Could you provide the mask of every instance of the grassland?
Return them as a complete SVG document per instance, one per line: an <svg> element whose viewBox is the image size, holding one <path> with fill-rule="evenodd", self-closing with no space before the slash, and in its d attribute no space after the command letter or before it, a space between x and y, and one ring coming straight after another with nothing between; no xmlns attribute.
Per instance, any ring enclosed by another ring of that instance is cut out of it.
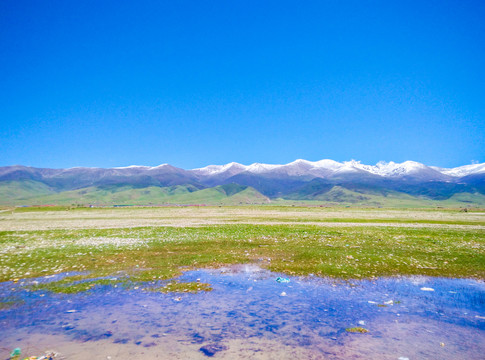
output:
<svg viewBox="0 0 485 360"><path fill-rule="evenodd" d="M213 207L109 209L73 209L60 207L33 209L9 209L0 213L0 281L10 281L67 272L82 273L52 286L63 287L72 285L72 291L114 283L108 278L115 277L116 283L128 280L132 283L174 278L184 270L204 267L216 267L229 264L254 263L273 271L293 275L314 274L318 276L342 278L370 278L383 276L416 275L485 278L485 212L461 212L454 210L402 210L284 207ZM58 292L70 292L61 288Z"/></svg>

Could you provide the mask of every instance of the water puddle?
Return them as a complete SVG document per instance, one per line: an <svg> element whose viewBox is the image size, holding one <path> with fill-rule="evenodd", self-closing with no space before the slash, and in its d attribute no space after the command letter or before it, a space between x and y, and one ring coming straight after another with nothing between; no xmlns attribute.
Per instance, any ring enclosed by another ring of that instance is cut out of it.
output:
<svg viewBox="0 0 485 360"><path fill-rule="evenodd" d="M66 359L202 359L212 357L222 359L446 359L479 359L485 352L485 285L483 281L418 277L396 278L348 282L309 277L291 277L289 282L276 282L279 275L250 265L227 268L186 272L179 281L210 283L214 291L193 294L185 293L166 294L138 289L125 290L121 287L101 286L89 292L72 295L56 294L44 291L28 291L27 283L0 283L0 298L4 303L9 300L17 305L0 307L0 357L7 358L13 348L22 347L22 356L41 354L48 350L56 350Z"/></svg>

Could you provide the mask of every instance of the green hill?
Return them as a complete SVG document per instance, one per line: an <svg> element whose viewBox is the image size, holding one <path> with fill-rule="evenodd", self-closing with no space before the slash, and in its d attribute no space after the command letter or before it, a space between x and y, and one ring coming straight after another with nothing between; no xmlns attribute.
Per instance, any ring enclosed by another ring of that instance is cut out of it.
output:
<svg viewBox="0 0 485 360"><path fill-rule="evenodd" d="M204 188L200 185L179 185L164 187L156 186L124 185L111 185L93 186L75 190L63 191L56 191L47 185L33 180L0 181L0 205L6 206L25 205L157 205L168 205L172 204L185 205L199 204L214 205L262 204L269 203L270 199L252 187L233 183L208 188ZM485 195L479 193L459 192L445 199L434 199L424 195L413 195L398 191L388 189L384 191L374 188L366 188L361 186L350 189L346 186L333 185L321 180L316 180L307 184L296 191L281 198L270 200L276 204L295 204L359 206L386 207L435 207L439 206L448 207L485 207Z"/></svg>
<svg viewBox="0 0 485 360"><path fill-rule="evenodd" d="M438 206L449 207L465 207L469 206L480 207L485 207L485 195L478 193L471 193L465 192L455 194L444 200L431 199L426 196L422 196L411 195L396 191L388 191L381 193L373 190L365 191L361 189L355 191L339 186L334 186L329 189L327 185L317 186L314 184L301 189L297 192L273 201L280 204L300 202L311 204L323 204L350 205L380 207L434 207Z"/></svg>
<svg viewBox="0 0 485 360"><path fill-rule="evenodd" d="M122 186L116 185L108 186L90 187L74 190L55 193L51 190L33 184L10 184L0 183L0 194L10 193L9 197L0 197L3 205L44 205L48 204L65 205L77 204L88 205L153 205L176 204L200 204L215 205L260 204L269 202L269 199L251 187L232 184L217 186L212 188L200 189L192 185L179 185L168 187L151 186L140 188L129 185Z"/></svg>
<svg viewBox="0 0 485 360"><path fill-rule="evenodd" d="M16 205L21 203L25 200L36 196L53 194L54 192L50 187L40 182L32 180L22 180L18 181L6 181L0 182L0 203L3 205Z"/></svg>

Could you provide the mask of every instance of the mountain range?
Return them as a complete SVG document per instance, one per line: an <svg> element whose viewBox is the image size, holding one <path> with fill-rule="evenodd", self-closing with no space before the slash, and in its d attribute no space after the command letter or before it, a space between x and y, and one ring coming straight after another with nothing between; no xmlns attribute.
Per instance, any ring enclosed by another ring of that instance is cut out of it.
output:
<svg viewBox="0 0 485 360"><path fill-rule="evenodd" d="M327 159L313 162L301 159L282 165L256 163L245 165L233 162L225 165L210 165L202 168L187 170L164 164L155 167L135 166L112 168L94 168L78 167L66 169L52 169L28 167L19 165L0 167L0 205L64 204L125 205L131 204L144 205L179 204L232 204L310 202L381 206L420 205L485 206L485 163L468 165L452 168L439 168L412 161L398 162L381 162L374 165L366 165L356 161L339 162Z"/></svg>

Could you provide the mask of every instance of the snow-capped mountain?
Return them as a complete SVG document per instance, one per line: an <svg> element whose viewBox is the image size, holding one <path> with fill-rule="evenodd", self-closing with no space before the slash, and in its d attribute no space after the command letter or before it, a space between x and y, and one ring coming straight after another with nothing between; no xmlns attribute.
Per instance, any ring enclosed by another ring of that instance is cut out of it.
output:
<svg viewBox="0 0 485 360"><path fill-rule="evenodd" d="M444 174L451 176L458 177L462 177L481 173L485 173L485 163L480 163L482 164L476 164L466 165L454 168L445 168L431 167L434 169Z"/></svg>
<svg viewBox="0 0 485 360"><path fill-rule="evenodd" d="M358 168L371 173L382 176L391 176L389 177L408 175L406 174L416 173L424 170L428 170L429 168L423 164L416 162L412 161L408 161L401 163L390 162L388 163L384 162L380 162L375 165L364 165L359 162L355 161L346 162L344 163L348 165L353 167Z"/></svg>
<svg viewBox="0 0 485 360"><path fill-rule="evenodd" d="M105 178L109 178L114 181L116 177L121 177L125 180L133 176L164 178L167 174L176 175L182 179L188 181L213 179L226 180L238 175L268 177L277 179L286 177L310 179L315 178L331 179L336 177L355 176L389 179L409 179L413 178L422 181L455 181L467 176L485 174L485 163L468 165L452 168L443 168L428 166L418 162L406 161L402 163L388 162L380 162L375 165L367 165L355 160L340 162L328 159L313 161L299 159L287 164L274 164L254 163L249 166L234 162L223 165L211 165L201 168L189 170L174 167L168 164L162 164L154 167L137 165L104 169L98 168L77 167L66 169L48 169L28 167L18 165L12 166L0 167L0 180L31 179L39 180L49 178L82 177L97 181Z"/></svg>
<svg viewBox="0 0 485 360"><path fill-rule="evenodd" d="M368 193L384 196L390 193L403 193L408 195L440 200L447 199L456 194L466 193L470 196L479 193L485 196L485 163L468 165L450 169L435 167L412 161L406 161L402 163L388 162L380 162L375 165L367 165L355 160L340 162L327 159L316 161L299 159L287 164L272 164L256 163L245 165L233 162L223 165L210 165L199 169L186 170L167 164L152 167L148 166L132 166L112 168L93 168L79 167L67 169L48 169L19 166L0 167L0 186L11 189L13 183L24 192L39 189L56 193L88 188L114 191L118 188L176 187L181 186L193 191L220 186L235 184L242 188L249 187L269 198L307 199L321 199L326 198L324 194L332 189L337 188L335 196L340 199L342 189L356 193L355 197L360 198ZM469 201L466 195L463 201Z"/></svg>
<svg viewBox="0 0 485 360"><path fill-rule="evenodd" d="M243 171L246 171L247 168L248 167L235 162L232 162L225 165L210 165L203 168L193 169L192 172L200 176L213 176L223 174L227 174L228 176L232 176L237 174Z"/></svg>
<svg viewBox="0 0 485 360"><path fill-rule="evenodd" d="M446 181L476 173L485 172L485 164L480 164L468 165L450 169L427 166L421 163L413 161L406 161L402 163L388 162L380 162L375 165L366 165L354 160L342 162L342 163L327 159L313 162L301 159L299 159L290 163L281 165L255 163L247 166L237 163L230 163L226 165L212 165L202 168L191 170L194 173L202 177L209 177L228 178L242 173L246 173L256 175L302 177L313 177L330 178L348 173L367 175L374 175L386 178L414 178L424 180L439 180Z"/></svg>

